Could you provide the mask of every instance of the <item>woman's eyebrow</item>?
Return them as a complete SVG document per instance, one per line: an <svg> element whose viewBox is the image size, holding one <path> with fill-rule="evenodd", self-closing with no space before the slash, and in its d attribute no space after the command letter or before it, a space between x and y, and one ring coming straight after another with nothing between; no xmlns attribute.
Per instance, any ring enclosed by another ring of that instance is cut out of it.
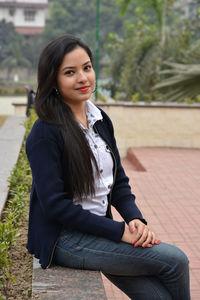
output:
<svg viewBox="0 0 200 300"><path fill-rule="evenodd" d="M67 69L74 69L77 67L75 66L67 66L63 68L62 71L66 70ZM88 63L92 63L91 62L90 60L86 62L82 65L84 66L88 64Z"/></svg>
<svg viewBox="0 0 200 300"><path fill-rule="evenodd" d="M91 63L91 60L88 61L82 65L88 65L86 64Z"/></svg>

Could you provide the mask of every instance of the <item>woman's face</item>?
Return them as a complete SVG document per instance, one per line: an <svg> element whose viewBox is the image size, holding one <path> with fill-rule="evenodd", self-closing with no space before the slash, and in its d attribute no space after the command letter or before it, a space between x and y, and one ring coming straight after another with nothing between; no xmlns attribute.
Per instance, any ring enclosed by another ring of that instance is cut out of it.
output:
<svg viewBox="0 0 200 300"><path fill-rule="evenodd" d="M57 79L58 89L62 99L66 104L71 105L77 104L84 101L89 99L94 88L95 82L95 73L90 59L86 51L82 47L78 47L73 50L64 56L63 60L60 66Z"/></svg>

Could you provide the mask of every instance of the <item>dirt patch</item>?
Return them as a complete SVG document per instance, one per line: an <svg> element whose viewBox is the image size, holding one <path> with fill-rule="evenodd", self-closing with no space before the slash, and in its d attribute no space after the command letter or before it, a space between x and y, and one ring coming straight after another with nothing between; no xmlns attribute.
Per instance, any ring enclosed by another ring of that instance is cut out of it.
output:
<svg viewBox="0 0 200 300"><path fill-rule="evenodd" d="M5 296L6 300L27 300L31 298L32 282L32 266L33 260L32 255L29 254L26 248L27 237L28 217L28 210L27 208L24 218L20 221L19 228L19 232L21 236L17 237L16 244L10 249L9 255L13 263L11 268L10 273L14 278L14 280L9 281L6 288L3 290L1 290L2 294Z"/></svg>

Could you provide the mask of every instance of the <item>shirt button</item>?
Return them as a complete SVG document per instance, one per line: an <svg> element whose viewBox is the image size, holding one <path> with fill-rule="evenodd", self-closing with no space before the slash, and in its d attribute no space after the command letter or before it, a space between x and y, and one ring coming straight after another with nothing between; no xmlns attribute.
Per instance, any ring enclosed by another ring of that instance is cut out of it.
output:
<svg viewBox="0 0 200 300"><path fill-rule="evenodd" d="M99 148L98 147L95 143L94 146L95 148Z"/></svg>
<svg viewBox="0 0 200 300"><path fill-rule="evenodd" d="M108 186L108 189L112 189L110 188L112 187L110 183Z"/></svg>
<svg viewBox="0 0 200 300"><path fill-rule="evenodd" d="M100 173L103 173L103 169L100 169Z"/></svg>
<svg viewBox="0 0 200 300"><path fill-rule="evenodd" d="M103 199L102 203L105 204L105 201Z"/></svg>
<svg viewBox="0 0 200 300"><path fill-rule="evenodd" d="M110 150L108 146L106 144L106 152L110 152Z"/></svg>

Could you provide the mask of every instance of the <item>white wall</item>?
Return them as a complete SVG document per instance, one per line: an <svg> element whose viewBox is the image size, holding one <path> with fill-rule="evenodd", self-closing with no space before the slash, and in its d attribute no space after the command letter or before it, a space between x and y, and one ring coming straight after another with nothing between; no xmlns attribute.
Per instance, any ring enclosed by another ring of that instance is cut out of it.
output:
<svg viewBox="0 0 200 300"><path fill-rule="evenodd" d="M25 3L40 3L44 4L48 3L48 0L13 0L15 1L11 0L0 0L0 2L10 2Z"/></svg>
<svg viewBox="0 0 200 300"><path fill-rule="evenodd" d="M126 156L126 152L129 147L144 147L148 146L169 147L200 148L200 105L152 105L129 105L125 104L119 105L112 105L100 104L99 106L109 115L114 124L115 134L120 152L122 156Z"/></svg>
<svg viewBox="0 0 200 300"><path fill-rule="evenodd" d="M29 8L22 7L16 8L15 12L13 16L11 16L9 12L9 8L4 7L0 7L0 20L1 20L5 19L7 22L11 22L17 27L44 27L45 25L45 21L47 13L47 9L45 8L35 8L36 12L35 17L33 21L29 21L25 20L24 10ZM36 1L30 0L17 0L16 2L30 3L34 3L34 4L38 3L42 4L46 4L49 2L46 0L34 0ZM6 2L1 0L0 0L0 2Z"/></svg>

